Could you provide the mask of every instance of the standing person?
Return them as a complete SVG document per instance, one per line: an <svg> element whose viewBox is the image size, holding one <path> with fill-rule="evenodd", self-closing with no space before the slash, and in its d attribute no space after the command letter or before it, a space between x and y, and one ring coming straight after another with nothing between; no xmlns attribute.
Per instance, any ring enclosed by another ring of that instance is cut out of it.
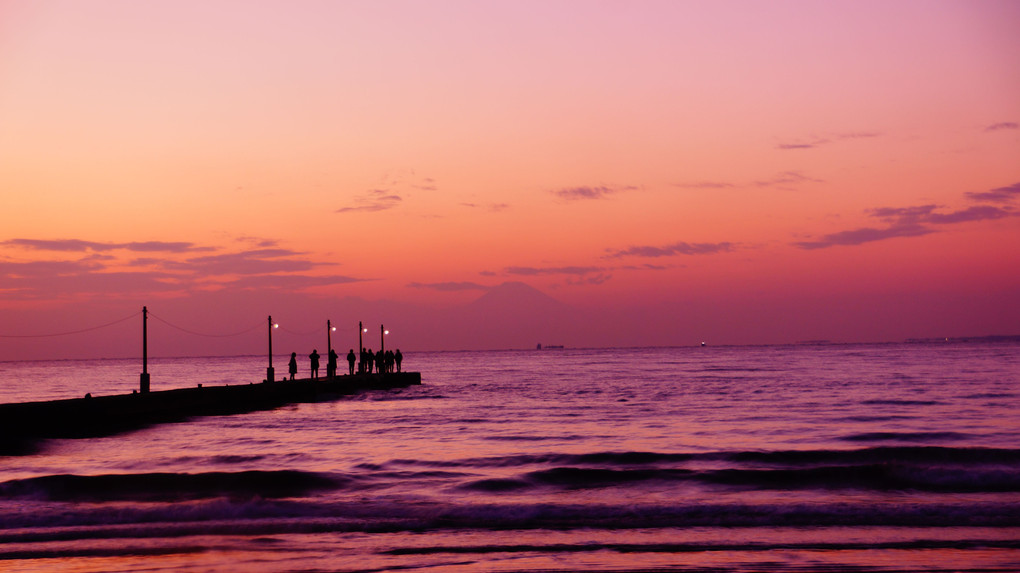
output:
<svg viewBox="0 0 1020 573"><path fill-rule="evenodd" d="M374 360L374 354L370 348L366 352L366 370L369 375L373 372Z"/></svg>
<svg viewBox="0 0 1020 573"><path fill-rule="evenodd" d="M338 355L334 349L330 349L328 354L327 371L327 378L331 379L335 377L336 375L338 359Z"/></svg>
<svg viewBox="0 0 1020 573"><path fill-rule="evenodd" d="M313 349L313 352L309 355L310 363L311 377L313 380L317 378L319 366L319 359L320 357L317 352L317 349Z"/></svg>
<svg viewBox="0 0 1020 573"><path fill-rule="evenodd" d="M297 367L296 352L292 352L289 363L288 367L289 367L290 380L294 380L297 372Z"/></svg>
<svg viewBox="0 0 1020 573"><path fill-rule="evenodd" d="M356 355L351 348L347 356L347 360L349 364L349 375L354 375L355 369Z"/></svg>
<svg viewBox="0 0 1020 573"><path fill-rule="evenodd" d="M403 357L400 350L396 349L394 356L395 364L396 368L396 372L401 372L401 363Z"/></svg>

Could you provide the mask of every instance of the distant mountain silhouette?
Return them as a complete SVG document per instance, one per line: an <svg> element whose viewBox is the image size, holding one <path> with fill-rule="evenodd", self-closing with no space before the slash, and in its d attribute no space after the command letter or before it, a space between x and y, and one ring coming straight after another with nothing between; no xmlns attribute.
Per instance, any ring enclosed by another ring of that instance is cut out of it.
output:
<svg viewBox="0 0 1020 573"><path fill-rule="evenodd" d="M491 288L479 298L467 306L472 312L495 313L515 313L524 312L532 314L539 312L559 313L570 309L567 305L531 286L519 281L510 281Z"/></svg>
<svg viewBox="0 0 1020 573"><path fill-rule="evenodd" d="M537 343L560 344L565 343L563 338L572 330L577 314L573 308L531 286L521 282L506 282L490 289L475 301L461 307L449 310L443 321L448 327L470 336L471 348L533 348Z"/></svg>

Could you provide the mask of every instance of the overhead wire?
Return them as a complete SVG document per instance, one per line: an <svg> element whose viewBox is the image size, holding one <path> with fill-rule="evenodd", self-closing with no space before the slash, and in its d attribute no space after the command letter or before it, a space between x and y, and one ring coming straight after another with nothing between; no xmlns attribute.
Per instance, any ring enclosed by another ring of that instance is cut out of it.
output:
<svg viewBox="0 0 1020 573"><path fill-rule="evenodd" d="M306 336L311 335L317 333L321 331L321 327L318 327L310 331L304 332L300 332L294 331L280 325L279 329L293 335L302 336Z"/></svg>
<svg viewBox="0 0 1020 573"><path fill-rule="evenodd" d="M142 311L138 311L128 316L111 322L99 325L76 330L53 333L39 334L20 334L16 335L6 334L0 334L0 338L35 338L56 337L84 333L112 326L136 317L140 315Z"/></svg>
<svg viewBox="0 0 1020 573"><path fill-rule="evenodd" d="M172 323L149 311L149 316L173 328L189 334L198 336L222 338L242 335L253 331L264 326L265 325L261 322L251 327L241 331L221 334L207 333L200 332L188 329Z"/></svg>
<svg viewBox="0 0 1020 573"><path fill-rule="evenodd" d="M84 333L97 330L118 324L139 316L143 313L139 311L125 317L107 323L75 330L40 334L0 334L0 338L41 338L65 336ZM227 333L212 333L200 332L177 325L149 311L148 316L182 332L197 336L221 338L243 335L263 327L262 321L241 331ZM283 327L279 328L284 331L299 336L305 336L317 333L321 330L317 328L306 332L298 332Z"/></svg>

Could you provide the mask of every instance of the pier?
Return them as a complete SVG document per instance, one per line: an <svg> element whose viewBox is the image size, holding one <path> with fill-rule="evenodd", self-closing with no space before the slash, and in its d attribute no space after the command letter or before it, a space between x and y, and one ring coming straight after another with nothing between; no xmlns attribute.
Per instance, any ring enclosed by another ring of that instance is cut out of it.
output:
<svg viewBox="0 0 1020 573"><path fill-rule="evenodd" d="M401 388L421 384L421 374L417 372L401 372L398 349L395 372L392 364L380 362L373 374L372 355L362 356L355 374L353 364L349 364L352 374L339 376L329 370L339 366L328 361L332 350L332 333L336 331L331 320L326 320L327 364L325 377L278 381L273 364L273 331L281 326L268 316L268 363L265 379L258 383L191 387L152 391L152 380L148 371L148 307L143 307L140 314L142 318L142 367L138 389L130 394L95 396L88 394L81 398L0 404L0 452L21 442L50 438L81 438L109 435L162 423L181 422L197 416L227 415L275 408L291 403L333 400L362 391ZM363 349L363 334L369 330L358 321L358 348ZM380 355L384 351L387 329L380 324Z"/></svg>
<svg viewBox="0 0 1020 573"><path fill-rule="evenodd" d="M0 441L42 438L79 438L109 435L162 423L179 422L198 416L227 415L276 408L290 403L334 400L363 391L400 388L422 384L419 372L393 372L389 373L367 373L329 378L307 379L215 386L205 386L102 396L89 396L72 399L0 404Z"/></svg>

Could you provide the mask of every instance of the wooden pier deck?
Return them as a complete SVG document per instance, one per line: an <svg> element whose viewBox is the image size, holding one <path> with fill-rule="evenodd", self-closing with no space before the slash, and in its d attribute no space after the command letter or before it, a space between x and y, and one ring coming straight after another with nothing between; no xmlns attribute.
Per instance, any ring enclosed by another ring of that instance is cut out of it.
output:
<svg viewBox="0 0 1020 573"><path fill-rule="evenodd" d="M421 375L417 371L381 374L358 374L331 378L307 379L230 385L202 386L138 393L33 402L0 404L0 443L39 438L78 438L108 435L161 423L178 422L197 416L225 415L276 408L290 403L332 400L361 391L398 388L421 384Z"/></svg>

